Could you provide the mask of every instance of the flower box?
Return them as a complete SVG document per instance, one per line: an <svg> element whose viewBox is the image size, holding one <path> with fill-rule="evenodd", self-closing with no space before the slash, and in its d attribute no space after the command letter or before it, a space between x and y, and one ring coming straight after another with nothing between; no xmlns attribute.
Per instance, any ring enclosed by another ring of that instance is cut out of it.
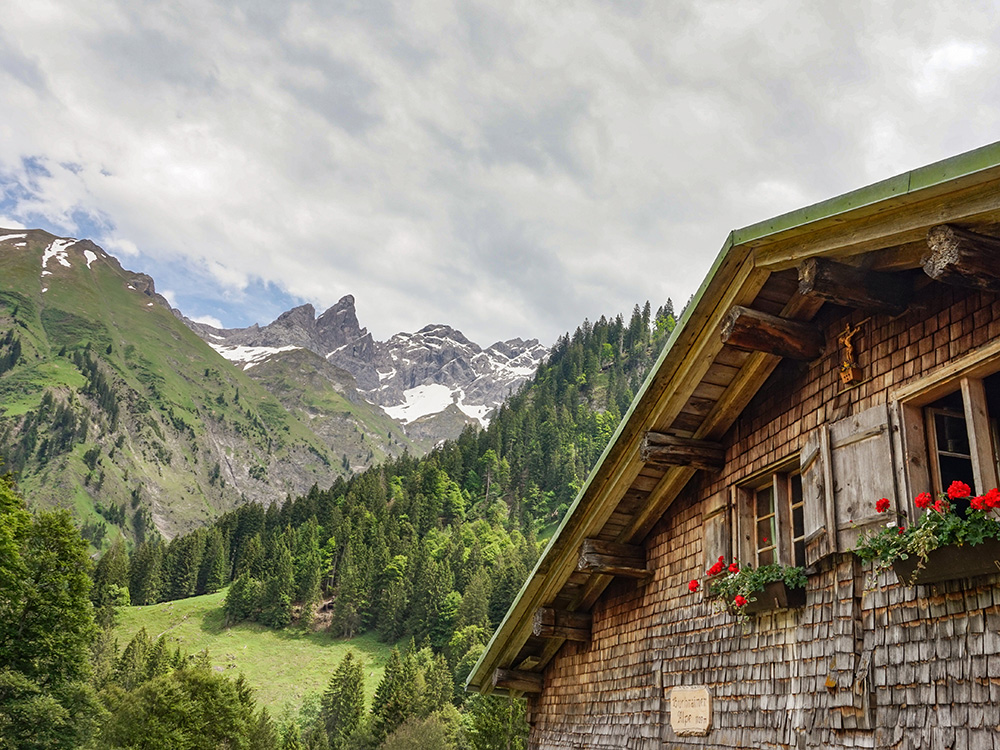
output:
<svg viewBox="0 0 1000 750"><path fill-rule="evenodd" d="M780 609L784 609L805 606L806 593L804 588L789 588L784 581L772 581L764 586L762 590L754 593L755 601L751 601L742 608L746 614L753 614Z"/></svg>
<svg viewBox="0 0 1000 750"><path fill-rule="evenodd" d="M1000 573L1000 540L988 539L977 545L962 544L942 546L930 552L925 566L918 571L919 558L913 554L906 559L897 559L892 564L892 568L900 583L905 585L922 584L930 584L982 575Z"/></svg>

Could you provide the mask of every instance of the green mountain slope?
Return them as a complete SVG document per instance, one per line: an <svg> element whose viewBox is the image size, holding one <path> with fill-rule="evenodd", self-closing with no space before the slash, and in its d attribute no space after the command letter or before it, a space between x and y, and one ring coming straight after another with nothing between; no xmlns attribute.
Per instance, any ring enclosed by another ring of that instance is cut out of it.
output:
<svg viewBox="0 0 1000 750"><path fill-rule="evenodd" d="M396 444L390 438L391 426L375 407L349 401L350 383L342 383L340 392L331 386L332 374L295 386L289 397L305 407L288 409L258 381L280 377L280 365L261 365L258 374L235 369L177 319L148 276L124 270L116 260L90 241L61 240L41 231L0 230L0 455L34 505L71 507L97 547L121 533L139 542L155 528L168 537L206 523L220 513L248 501L268 502L304 492L316 482L325 487L348 466L366 465L384 458ZM325 428L312 428L319 414ZM370 428L379 439L365 435Z"/></svg>

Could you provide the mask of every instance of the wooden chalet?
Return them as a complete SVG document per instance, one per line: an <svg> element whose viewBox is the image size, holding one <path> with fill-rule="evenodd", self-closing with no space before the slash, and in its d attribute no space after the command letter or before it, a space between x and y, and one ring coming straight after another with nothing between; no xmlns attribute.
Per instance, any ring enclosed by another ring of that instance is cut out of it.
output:
<svg viewBox="0 0 1000 750"><path fill-rule="evenodd" d="M883 496L908 519L916 519L915 494L940 491L957 477L981 493L997 485L1000 403L1000 151L1000 142L731 233L624 420L467 681L470 690L527 696L532 749L663 748L1000 748L1000 574L1000 563L982 548L983 569L953 569L932 585L902 585L889 571L866 587L870 571L851 551L863 530L886 524L873 505ZM747 625L716 609L704 592L687 590L720 555L757 566L771 561L807 567L804 603L764 597Z"/></svg>

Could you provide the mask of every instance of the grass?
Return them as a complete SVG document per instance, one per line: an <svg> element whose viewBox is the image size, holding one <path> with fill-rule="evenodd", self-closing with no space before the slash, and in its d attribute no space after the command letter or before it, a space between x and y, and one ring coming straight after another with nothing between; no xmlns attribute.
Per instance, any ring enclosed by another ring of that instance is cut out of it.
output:
<svg viewBox="0 0 1000 750"><path fill-rule="evenodd" d="M119 645L122 649L142 626L154 640L163 633L172 651L178 645L184 653L192 654L207 649L214 668L233 676L243 673L255 690L259 706L266 706L273 716L298 712L308 695L322 693L337 665L350 649L361 657L365 666L365 689L368 706L382 676L391 648L370 634L349 640L335 639L324 633L308 632L293 628L277 631L247 622L225 629L222 607L226 590L217 593L149 606L124 608L116 628Z"/></svg>

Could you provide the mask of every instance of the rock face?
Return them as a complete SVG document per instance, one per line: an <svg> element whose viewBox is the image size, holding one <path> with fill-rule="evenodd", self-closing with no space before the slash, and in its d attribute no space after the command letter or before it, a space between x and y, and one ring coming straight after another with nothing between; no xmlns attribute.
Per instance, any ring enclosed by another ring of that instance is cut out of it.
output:
<svg viewBox="0 0 1000 750"><path fill-rule="evenodd" d="M495 343L484 349L448 325L429 325L414 333L398 333L385 342L377 342L357 319L354 296L348 295L317 317L313 305L304 305L285 312L269 325L235 329L218 329L185 319L189 326L220 353L246 369L283 350L302 347L326 358L330 363L352 373L363 396L405 426L422 419L419 430L424 437L454 438L465 423L476 421L486 425L490 413L533 374L548 350L536 340L513 339ZM449 410L449 419L426 419ZM440 435L435 434L434 424L441 424Z"/></svg>

